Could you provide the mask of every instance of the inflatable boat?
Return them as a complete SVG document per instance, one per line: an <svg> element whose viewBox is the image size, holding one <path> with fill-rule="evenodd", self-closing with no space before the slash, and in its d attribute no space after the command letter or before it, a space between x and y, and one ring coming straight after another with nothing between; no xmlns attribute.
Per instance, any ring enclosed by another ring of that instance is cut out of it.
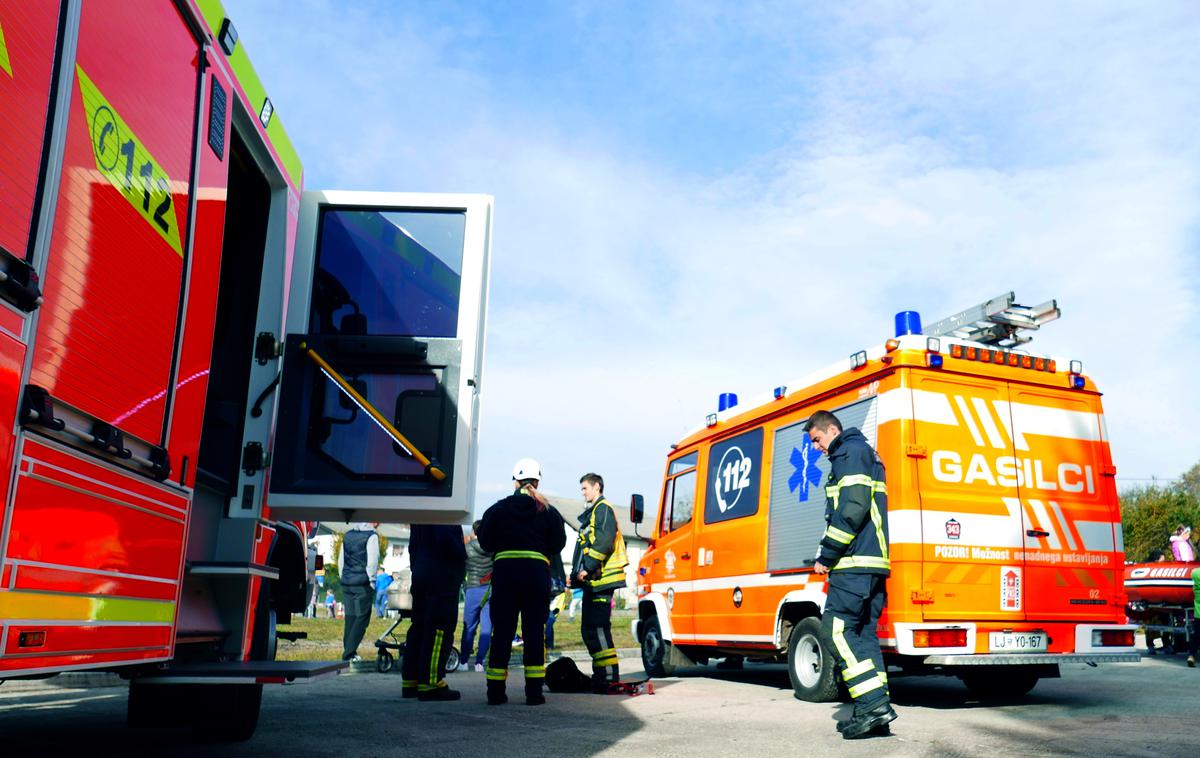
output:
<svg viewBox="0 0 1200 758"><path fill-rule="evenodd" d="M1130 603L1140 603L1148 605L1192 605L1195 599L1192 572L1200 567L1200 562L1192 563L1170 562L1155 562L1151 563L1129 564L1124 567L1124 587Z"/></svg>

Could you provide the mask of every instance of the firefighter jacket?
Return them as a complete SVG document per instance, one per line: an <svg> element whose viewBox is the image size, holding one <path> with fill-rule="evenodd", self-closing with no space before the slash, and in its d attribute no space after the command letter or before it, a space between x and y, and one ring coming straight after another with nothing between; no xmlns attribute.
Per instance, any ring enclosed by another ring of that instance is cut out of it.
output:
<svg viewBox="0 0 1200 758"><path fill-rule="evenodd" d="M615 513L607 500L602 496L579 516L580 526L573 561L572 577L577 577L581 570L587 573L587 585L595 592L609 591L626 586L625 570L629 563L626 553L625 543L618 527Z"/></svg>
<svg viewBox="0 0 1200 758"><path fill-rule="evenodd" d="M409 550L413 589L417 591L450 592L457 593L462 584L466 568L467 555L463 541L462 526L452 525L425 525L413 524L410 530Z"/></svg>
<svg viewBox="0 0 1200 758"><path fill-rule="evenodd" d="M829 446L828 453L831 469L826 489L826 528L820 543L818 560L833 571L889 575L890 571L885 471L881 460L857 428L850 428L839 434Z"/></svg>
<svg viewBox="0 0 1200 758"><path fill-rule="evenodd" d="M539 510L537 501L525 494L518 492L493 504L483 515L478 532L478 545L485 553L491 553L496 561L513 558L533 558L543 560L549 566L553 555L561 552L566 543L565 524L557 510L551 505Z"/></svg>

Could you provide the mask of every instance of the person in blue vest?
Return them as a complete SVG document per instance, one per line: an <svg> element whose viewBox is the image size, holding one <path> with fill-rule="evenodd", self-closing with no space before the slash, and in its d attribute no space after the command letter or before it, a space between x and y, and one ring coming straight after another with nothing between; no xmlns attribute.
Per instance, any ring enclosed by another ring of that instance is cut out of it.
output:
<svg viewBox="0 0 1200 758"><path fill-rule="evenodd" d="M402 667L402 697L416 697L421 701L452 701L461 699L461 693L448 687L444 679L448 655L453 643L458 611L458 599L465 573L467 557L462 527L457 525L411 525L409 550L412 575L412 622L407 635Z"/></svg>
<svg viewBox="0 0 1200 758"><path fill-rule="evenodd" d="M561 516L537 489L542 477L539 463L532 459L522 459L514 466L513 477L515 493L490 506L480 521L478 540L483 551L494 554L491 606L493 635L486 671L488 705L500 705L507 702L506 685L509 659L519 616L522 630L526 705L544 705L545 659L544 630L549 610L551 571L551 557L561 553L566 541L565 524Z"/></svg>
<svg viewBox="0 0 1200 758"><path fill-rule="evenodd" d="M355 523L344 535L338 555L338 566L345 610L345 619L343 635L343 660L360 660L357 651L369 622L373 599L375 578L379 557L379 541L375 530L379 523Z"/></svg>
<svg viewBox="0 0 1200 758"><path fill-rule="evenodd" d="M842 677L854 702L853 717L837 725L844 739L856 739L884 732L897 716L889 701L887 674L877 634L877 625L886 601L886 582L890 572L885 471L882 461L858 428L843 429L840 421L832 412L816 410L804 427L815 448L828 456L831 468L826 491L825 528L813 572L828 576L822 626L842 669Z"/></svg>

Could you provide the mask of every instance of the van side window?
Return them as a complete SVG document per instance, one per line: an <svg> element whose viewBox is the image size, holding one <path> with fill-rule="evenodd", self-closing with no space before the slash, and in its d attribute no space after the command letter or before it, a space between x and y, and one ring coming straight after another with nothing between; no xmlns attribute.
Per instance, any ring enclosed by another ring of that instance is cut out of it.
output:
<svg viewBox="0 0 1200 758"><path fill-rule="evenodd" d="M690 522L694 508L696 484L696 467L698 460L698 453L694 452L670 462L664 488L660 534L666 534L679 528Z"/></svg>
<svg viewBox="0 0 1200 758"><path fill-rule="evenodd" d="M695 500L696 484L696 469L691 470L674 478L674 488L672 500L671 519L671 529L674 530L689 523L692 518Z"/></svg>

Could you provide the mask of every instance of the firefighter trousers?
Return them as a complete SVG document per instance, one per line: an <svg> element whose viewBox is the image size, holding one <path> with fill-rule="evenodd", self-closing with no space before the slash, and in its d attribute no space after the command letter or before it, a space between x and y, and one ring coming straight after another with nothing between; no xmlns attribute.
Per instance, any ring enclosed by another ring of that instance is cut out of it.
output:
<svg viewBox="0 0 1200 758"><path fill-rule="evenodd" d="M404 688L416 687L419 692L431 691L446 686L444 679L448 654L453 644L458 608L458 587L425 588L414 585L412 592L412 621L406 637L405 650L401 667Z"/></svg>
<svg viewBox="0 0 1200 758"><path fill-rule="evenodd" d="M535 558L506 558L496 560L493 569L491 604L492 637L486 670L486 676L489 693L503 692L506 683L510 656L520 616L525 683L527 693L541 694L545 676L545 657L544 632L549 610L550 592L549 566L545 561Z"/></svg>
<svg viewBox="0 0 1200 758"><path fill-rule="evenodd" d="M592 658L593 683L599 685L610 681L614 682L619 681L619 664L611 629L611 615L613 591L595 592L585 586L582 597L581 635Z"/></svg>
<svg viewBox="0 0 1200 758"><path fill-rule="evenodd" d="M887 676L880 649L877 633L877 624L886 602L886 576L876 574L833 572L829 574L826 589L827 597L822 622L824 630L842 670L842 676L850 695L855 701L856 711L875 707L888 699Z"/></svg>

